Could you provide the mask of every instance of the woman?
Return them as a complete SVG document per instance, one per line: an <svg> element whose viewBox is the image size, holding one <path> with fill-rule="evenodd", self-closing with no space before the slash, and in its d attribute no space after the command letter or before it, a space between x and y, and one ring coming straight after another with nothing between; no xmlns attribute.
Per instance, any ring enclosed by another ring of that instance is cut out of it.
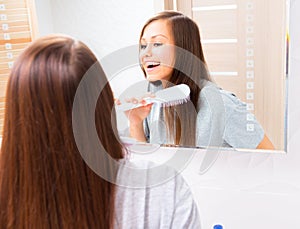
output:
<svg viewBox="0 0 300 229"><path fill-rule="evenodd" d="M113 95L104 73L94 54L81 42L63 35L52 35L35 40L19 57L12 68L7 88L3 138L0 157L0 228L142 228L146 227L151 228L195 228L200 226L197 209L191 193L182 178L168 167L162 170L170 174L169 179L154 187L140 185L136 182L129 182L142 172L149 176L149 163L129 162L123 158L126 151L116 134L116 122ZM102 88L93 113L97 139L104 148L93 155L88 152L94 150L90 126L85 126L87 118L85 110L90 109L93 99L89 92L96 92ZM106 177L98 175L97 167L90 168L89 157L93 159L100 170L106 172ZM97 80L87 85L82 84L85 78ZM144 175L143 184L154 184ZM77 92L83 85L84 91L79 97ZM77 121L82 127L79 132ZM87 142L80 142L82 137ZM132 189L135 185L141 188ZM136 172L131 168L137 168Z"/></svg>
<svg viewBox="0 0 300 229"><path fill-rule="evenodd" d="M178 12L170 11L164 11L149 19L142 29L140 37L140 64L147 80L150 82L149 89L152 92L175 85L182 84L186 84L191 88L190 98L190 102L181 105L165 108L161 108L154 104L150 104L137 108L131 110L127 112L130 123L130 136L140 141L147 141L152 143L165 144L171 144L189 146L204 146L244 148L274 149L273 145L265 134L263 129L256 119L246 110L246 104L242 102L233 94L217 87L212 81L208 73L202 48L198 26L189 18Z"/></svg>

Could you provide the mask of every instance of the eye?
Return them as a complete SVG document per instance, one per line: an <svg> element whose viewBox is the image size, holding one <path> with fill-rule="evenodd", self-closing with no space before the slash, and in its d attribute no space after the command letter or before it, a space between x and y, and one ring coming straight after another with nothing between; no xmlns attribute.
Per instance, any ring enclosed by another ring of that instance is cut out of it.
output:
<svg viewBox="0 0 300 229"><path fill-rule="evenodd" d="M148 46L146 44L140 44L140 49L144 49Z"/></svg>
<svg viewBox="0 0 300 229"><path fill-rule="evenodd" d="M162 43L156 42L157 43L153 43L154 48L155 47L158 47L164 45Z"/></svg>

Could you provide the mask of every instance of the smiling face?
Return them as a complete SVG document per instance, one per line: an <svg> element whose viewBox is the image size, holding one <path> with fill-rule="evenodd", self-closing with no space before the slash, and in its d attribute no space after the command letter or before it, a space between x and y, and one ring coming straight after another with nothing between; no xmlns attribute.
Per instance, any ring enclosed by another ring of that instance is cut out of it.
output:
<svg viewBox="0 0 300 229"><path fill-rule="evenodd" d="M140 62L146 74L147 80L151 81L162 80L166 80L168 81L171 77L175 60L175 52L174 39L172 34L170 30L170 26L167 20L157 20L150 23L145 29L142 35L140 42Z"/></svg>

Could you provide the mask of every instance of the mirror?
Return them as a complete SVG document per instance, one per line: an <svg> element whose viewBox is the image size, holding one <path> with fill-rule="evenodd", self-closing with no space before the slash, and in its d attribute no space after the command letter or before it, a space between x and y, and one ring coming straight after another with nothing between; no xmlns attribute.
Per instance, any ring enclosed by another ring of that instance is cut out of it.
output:
<svg viewBox="0 0 300 229"><path fill-rule="evenodd" d="M286 58L287 54L286 43L288 4L287 0L273 1L247 0L221 0L207 1L202 0L186 1L156 1L136 0L124 1L120 0L106 2L94 0L89 0L84 4L78 0L44 0L35 1L37 12L40 35L51 33L65 33L76 37L87 43L100 59L124 47L137 44L140 30L147 19L157 12L170 7L185 12L199 22L200 30L205 47L206 57L209 68L217 83L226 89L234 92L239 97L248 104L248 109L253 112L263 126L267 134L275 146L277 150L286 151L286 101ZM143 80L143 75L138 65L127 67L114 76L111 82L116 97L122 93L129 85ZM223 6L224 15L212 7L219 4ZM213 28L224 28L219 30L225 37L220 38L218 34L214 33ZM217 20L222 21L221 25L217 25ZM136 58L138 58L138 50L136 50ZM220 40L224 40L222 47ZM233 32L237 36L233 38Z"/></svg>

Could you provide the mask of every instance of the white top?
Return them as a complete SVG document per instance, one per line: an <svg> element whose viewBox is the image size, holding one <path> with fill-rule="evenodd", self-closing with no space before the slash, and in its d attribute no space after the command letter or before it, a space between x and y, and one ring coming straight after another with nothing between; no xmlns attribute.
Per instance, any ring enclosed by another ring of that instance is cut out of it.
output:
<svg viewBox="0 0 300 229"><path fill-rule="evenodd" d="M177 174L174 170L164 166L157 165L151 162L141 161L126 161L118 172L115 204L115 215L114 228L131 229L131 228L138 229L162 229L166 228L187 229L201 229L198 211L189 188L180 174Z"/></svg>

